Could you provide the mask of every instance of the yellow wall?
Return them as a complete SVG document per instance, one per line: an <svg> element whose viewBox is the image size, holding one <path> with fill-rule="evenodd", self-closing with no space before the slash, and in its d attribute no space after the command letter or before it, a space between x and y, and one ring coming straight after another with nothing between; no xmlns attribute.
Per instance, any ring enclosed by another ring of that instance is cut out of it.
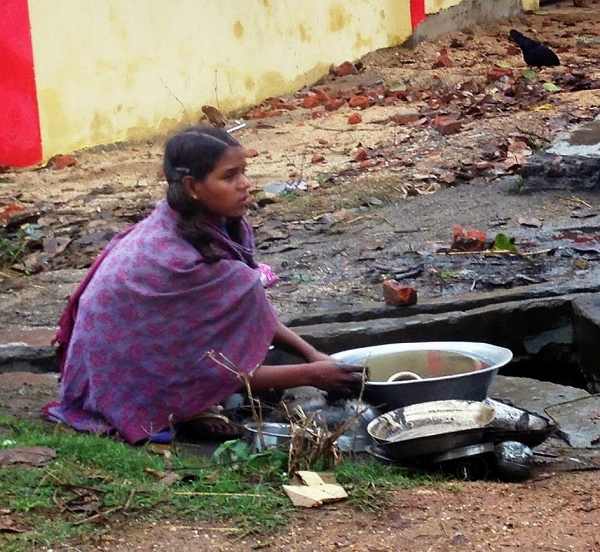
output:
<svg viewBox="0 0 600 552"><path fill-rule="evenodd" d="M172 129L180 123L198 121L201 105L208 103L228 110L249 106L269 96L290 92L323 76L330 64L357 58L369 51L402 42L411 35L409 0L223 0L30 0L30 14L44 158L86 146L154 135Z"/></svg>
<svg viewBox="0 0 600 552"><path fill-rule="evenodd" d="M538 0L522 0L523 9L526 10L538 10L540 7L540 1Z"/></svg>
<svg viewBox="0 0 600 552"><path fill-rule="evenodd" d="M425 0L425 14L433 14L456 5L460 4L463 0Z"/></svg>
<svg viewBox="0 0 600 552"><path fill-rule="evenodd" d="M463 0L425 0L425 14L433 14L456 5L460 4ZM539 0L521 0L522 5L524 10L534 10L539 9ZM486 1L495 1L493 0L483 0Z"/></svg>

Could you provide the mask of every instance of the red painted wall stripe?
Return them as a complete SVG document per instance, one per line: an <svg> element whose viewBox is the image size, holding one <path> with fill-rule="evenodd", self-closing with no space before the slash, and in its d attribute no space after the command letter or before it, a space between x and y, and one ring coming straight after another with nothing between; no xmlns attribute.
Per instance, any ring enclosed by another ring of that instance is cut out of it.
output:
<svg viewBox="0 0 600 552"><path fill-rule="evenodd" d="M0 166L22 166L33 165L41 161L42 153L38 107L34 72L32 47L28 5L28 0L0 0Z"/></svg>
<svg viewBox="0 0 600 552"><path fill-rule="evenodd" d="M425 0L411 0L410 4L411 12L411 16L412 28L415 29L425 18Z"/></svg>

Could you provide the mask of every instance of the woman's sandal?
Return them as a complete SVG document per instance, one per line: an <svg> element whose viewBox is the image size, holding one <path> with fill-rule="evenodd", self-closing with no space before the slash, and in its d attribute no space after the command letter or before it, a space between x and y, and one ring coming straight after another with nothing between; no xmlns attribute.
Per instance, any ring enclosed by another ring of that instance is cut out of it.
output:
<svg viewBox="0 0 600 552"><path fill-rule="evenodd" d="M227 416L211 411L205 411L181 424L181 429L198 437L203 436L219 438L234 438L242 436L242 428L230 420Z"/></svg>

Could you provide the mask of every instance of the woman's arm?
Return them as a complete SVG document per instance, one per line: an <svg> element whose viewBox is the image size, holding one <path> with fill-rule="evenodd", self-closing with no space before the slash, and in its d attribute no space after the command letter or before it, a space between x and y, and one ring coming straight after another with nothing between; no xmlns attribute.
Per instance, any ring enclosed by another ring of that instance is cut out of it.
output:
<svg viewBox="0 0 600 552"><path fill-rule="evenodd" d="M274 342L282 344L296 351L309 362L313 362L331 359L325 354L320 352L298 335L288 328L280 321L278 321L274 338Z"/></svg>
<svg viewBox="0 0 600 552"><path fill-rule="evenodd" d="M252 374L250 381L252 389L258 391L269 389L283 389L302 386L312 386L327 390L332 390L349 393L354 388L358 388L362 381L363 368L359 366L354 366L338 363L332 359L328 359L304 364L285 365L279 366L262 365Z"/></svg>

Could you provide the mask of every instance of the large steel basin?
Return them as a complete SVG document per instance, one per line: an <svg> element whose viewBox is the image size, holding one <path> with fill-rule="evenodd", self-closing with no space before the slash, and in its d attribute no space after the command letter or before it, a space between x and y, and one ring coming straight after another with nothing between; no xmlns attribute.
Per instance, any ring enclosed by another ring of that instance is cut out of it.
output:
<svg viewBox="0 0 600 552"><path fill-rule="evenodd" d="M343 351L332 355L336 359L348 364L369 366L369 381L365 384L364 399L382 411L386 411L423 402L454 399L479 401L486 398L489 386L500 368L512 360L512 352L508 349L484 343L472 342L424 342L389 344ZM394 372L412 372L423 379L400 381L375 381L386 378Z"/></svg>

